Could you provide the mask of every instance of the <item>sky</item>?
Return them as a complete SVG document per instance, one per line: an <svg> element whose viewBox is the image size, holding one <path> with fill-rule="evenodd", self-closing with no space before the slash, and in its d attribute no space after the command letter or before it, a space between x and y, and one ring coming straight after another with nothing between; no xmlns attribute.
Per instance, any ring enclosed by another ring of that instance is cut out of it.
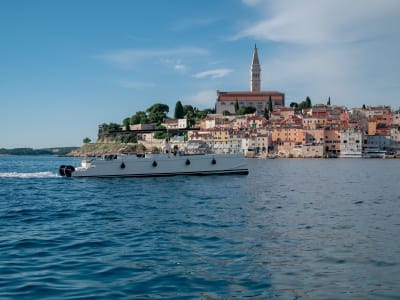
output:
<svg viewBox="0 0 400 300"><path fill-rule="evenodd" d="M215 107L216 91L246 91L250 89L250 67L254 45L257 45L261 68L261 89L284 92L287 104L302 101L309 95L313 104L326 102L329 96L333 105L343 105L350 108L366 105L388 105L397 110L400 105L400 1L396 0L201 0L135 0L104 1L100 0L2 0L0 7L0 148L81 146L85 136L96 142L98 125L102 123L122 123L123 119L158 103L169 104L171 118L177 101L203 109Z"/></svg>

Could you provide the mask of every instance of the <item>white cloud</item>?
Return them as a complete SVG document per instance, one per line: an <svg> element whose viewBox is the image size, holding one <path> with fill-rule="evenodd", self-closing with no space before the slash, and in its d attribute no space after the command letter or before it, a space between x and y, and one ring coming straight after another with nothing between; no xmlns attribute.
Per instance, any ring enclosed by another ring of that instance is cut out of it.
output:
<svg viewBox="0 0 400 300"><path fill-rule="evenodd" d="M287 93L287 98L294 97L314 96L319 102L334 94L336 99L341 99L342 104L350 106L364 103L377 104L392 104L399 100L398 79L400 75L400 61L397 56L400 51L400 6L398 0L366 1L357 0L351 1L337 0L333 1L329 0L325 1L311 0L295 1L285 0L262 2L248 0L243 2L261 13L261 18L251 25L244 28L237 34L236 38L250 38L258 40L259 54L262 65L262 89L279 89ZM274 52L269 51L268 47L272 48Z"/></svg>
<svg viewBox="0 0 400 300"><path fill-rule="evenodd" d="M156 50L152 49L124 49L112 51L98 55L96 57L103 60L117 65L121 67L131 67L136 64L142 61L149 60L157 59L161 60L163 59L167 59L191 56L204 55L208 55L208 50L203 48L178 48L174 49L160 49Z"/></svg>
<svg viewBox="0 0 400 300"><path fill-rule="evenodd" d="M215 78L219 78L224 77L230 74L233 70L229 69L216 69L212 70L209 70L197 73L192 76L198 79L208 77Z"/></svg>
<svg viewBox="0 0 400 300"><path fill-rule="evenodd" d="M187 68L188 67L183 64L179 63L177 63L174 68L175 68L175 70L182 72L186 72Z"/></svg>
<svg viewBox="0 0 400 300"><path fill-rule="evenodd" d="M193 95L190 95L185 97L185 101L192 104L192 105L196 106L196 105L204 107L214 107L216 100L216 90L202 90L204 91L200 91Z"/></svg>
<svg viewBox="0 0 400 300"><path fill-rule="evenodd" d="M354 42L372 38L377 38L398 33L398 28L390 26L399 24L397 20L400 16L400 6L397 0L367 1L353 0L355 1L339 0L332 1L306 0L300 1L280 0L278 1L271 1L258 5L257 9L264 13L264 18L252 25L242 30L237 36L238 38L245 37L250 37L274 41L302 44L326 44Z"/></svg>

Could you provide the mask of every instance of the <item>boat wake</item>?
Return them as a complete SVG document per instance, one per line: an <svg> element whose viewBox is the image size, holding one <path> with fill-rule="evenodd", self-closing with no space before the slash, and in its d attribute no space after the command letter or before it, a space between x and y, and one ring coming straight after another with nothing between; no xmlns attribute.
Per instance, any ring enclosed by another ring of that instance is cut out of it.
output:
<svg viewBox="0 0 400 300"><path fill-rule="evenodd" d="M10 172L6 172L4 173L0 173L0 178L53 178L60 177L57 173L49 172L38 172L26 173Z"/></svg>

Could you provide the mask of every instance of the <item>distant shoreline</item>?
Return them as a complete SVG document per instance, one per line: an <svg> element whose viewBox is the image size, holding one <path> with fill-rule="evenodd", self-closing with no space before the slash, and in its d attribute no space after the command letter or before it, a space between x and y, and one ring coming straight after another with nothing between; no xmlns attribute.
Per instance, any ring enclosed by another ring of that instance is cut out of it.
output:
<svg viewBox="0 0 400 300"><path fill-rule="evenodd" d="M9 155L32 155L30 156L46 155L65 156L71 152L79 148L80 147L54 147L52 148L44 148L40 149L26 148L17 148L9 149L1 148L0 151L0 156Z"/></svg>

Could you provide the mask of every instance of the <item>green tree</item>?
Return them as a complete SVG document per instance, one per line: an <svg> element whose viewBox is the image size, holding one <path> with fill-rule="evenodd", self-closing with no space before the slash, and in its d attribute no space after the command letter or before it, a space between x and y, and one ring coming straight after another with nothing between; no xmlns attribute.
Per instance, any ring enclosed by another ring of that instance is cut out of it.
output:
<svg viewBox="0 0 400 300"><path fill-rule="evenodd" d="M83 140L84 145L85 144L87 144L91 143L91 139L87 137L86 136Z"/></svg>
<svg viewBox="0 0 400 300"><path fill-rule="evenodd" d="M264 108L264 114L263 112L264 117L268 120L270 119L270 115L267 107Z"/></svg>
<svg viewBox="0 0 400 300"><path fill-rule="evenodd" d="M124 130L129 130L130 120L129 116L127 119L126 117L123 121L123 127L126 129Z"/></svg>
<svg viewBox="0 0 400 300"><path fill-rule="evenodd" d="M187 127L190 128L194 125L195 125L196 121L196 119L195 114L193 110L189 110L186 114L187 122Z"/></svg>
<svg viewBox="0 0 400 300"><path fill-rule="evenodd" d="M270 95L269 97L268 104L268 109L269 113L272 113L273 109L272 99Z"/></svg>
<svg viewBox="0 0 400 300"><path fill-rule="evenodd" d="M101 129L103 131L117 131L121 129L121 126L119 124L113 123L108 123L110 124L103 123Z"/></svg>
<svg viewBox="0 0 400 300"><path fill-rule="evenodd" d="M169 106L164 104L156 103L146 110L146 111L149 115L148 116L150 123L154 123L161 124L161 123L167 116L168 111L169 113Z"/></svg>
<svg viewBox="0 0 400 300"><path fill-rule="evenodd" d="M305 98L307 99L301 102L300 103L298 106L299 111L300 110L308 108L311 108L312 106L311 100L308 96Z"/></svg>
<svg viewBox="0 0 400 300"><path fill-rule="evenodd" d="M296 102L291 102L290 105L290 107L293 107L297 109L298 107L299 109L299 104Z"/></svg>
<svg viewBox="0 0 400 300"><path fill-rule="evenodd" d="M255 112L256 110L256 108L248 106L243 106L238 110L237 115L251 114Z"/></svg>
<svg viewBox="0 0 400 300"><path fill-rule="evenodd" d="M223 116L228 116L232 114L228 111L228 110L224 110L222 113Z"/></svg>
<svg viewBox="0 0 400 300"><path fill-rule="evenodd" d="M149 123L148 118L145 112L143 111L137 111L130 119L130 123L131 125L140 124L144 124Z"/></svg>
<svg viewBox="0 0 400 300"><path fill-rule="evenodd" d="M311 100L307 95L305 102L305 108L311 108L312 106Z"/></svg>
<svg viewBox="0 0 400 300"><path fill-rule="evenodd" d="M331 100L329 95L328 99L327 104L328 105L330 106L331 104Z"/></svg>
<svg viewBox="0 0 400 300"><path fill-rule="evenodd" d="M197 119L201 119L205 118L208 114L215 113L215 110L210 108L206 108L208 109L200 110L196 110L196 115Z"/></svg>
<svg viewBox="0 0 400 300"><path fill-rule="evenodd" d="M235 105L235 114L239 109L239 104L238 100L236 100Z"/></svg>
<svg viewBox="0 0 400 300"><path fill-rule="evenodd" d="M183 106L184 114L186 117L189 112L194 113L194 109L192 105L185 105Z"/></svg>
<svg viewBox="0 0 400 300"><path fill-rule="evenodd" d="M184 109L182 105L181 101L177 101L176 106L175 104L174 118L177 119L181 119L185 116L184 111Z"/></svg>

